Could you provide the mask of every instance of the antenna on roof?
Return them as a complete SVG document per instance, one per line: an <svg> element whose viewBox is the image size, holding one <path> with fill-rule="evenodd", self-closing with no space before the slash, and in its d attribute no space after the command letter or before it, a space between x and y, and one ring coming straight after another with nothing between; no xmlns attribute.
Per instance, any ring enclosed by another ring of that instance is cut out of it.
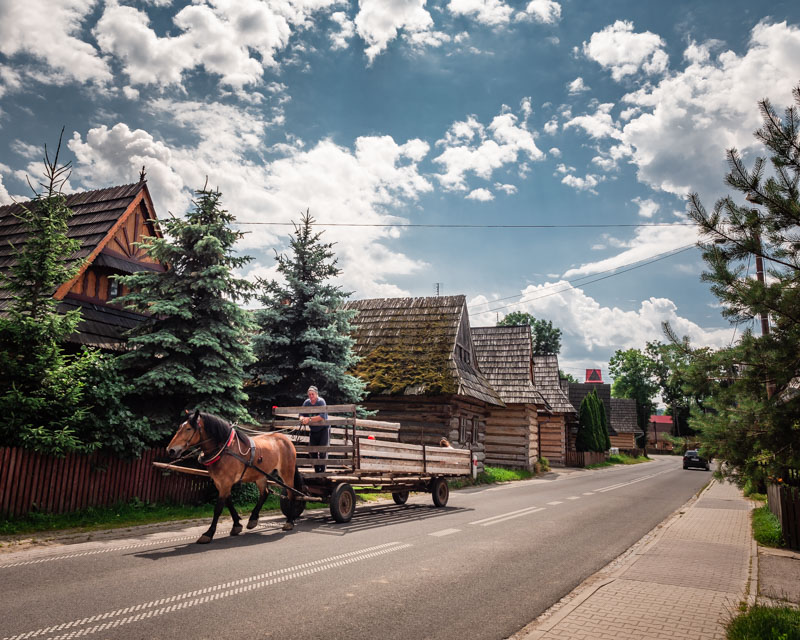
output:
<svg viewBox="0 0 800 640"><path fill-rule="evenodd" d="M440 284L442 283L437 282L435 283L434 284L436 298L440 296Z"/></svg>
<svg viewBox="0 0 800 640"><path fill-rule="evenodd" d="M143 164L140 174L139 178L139 182L145 182L146 180L146 174L145 167Z"/></svg>

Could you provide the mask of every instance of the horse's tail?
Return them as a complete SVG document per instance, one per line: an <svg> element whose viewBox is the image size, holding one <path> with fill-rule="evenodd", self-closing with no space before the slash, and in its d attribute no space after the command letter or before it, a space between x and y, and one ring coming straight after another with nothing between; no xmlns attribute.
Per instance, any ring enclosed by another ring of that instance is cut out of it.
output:
<svg viewBox="0 0 800 640"><path fill-rule="evenodd" d="M297 466L295 466L294 477L293 484L295 489L304 493L306 492L306 488L304 480Z"/></svg>

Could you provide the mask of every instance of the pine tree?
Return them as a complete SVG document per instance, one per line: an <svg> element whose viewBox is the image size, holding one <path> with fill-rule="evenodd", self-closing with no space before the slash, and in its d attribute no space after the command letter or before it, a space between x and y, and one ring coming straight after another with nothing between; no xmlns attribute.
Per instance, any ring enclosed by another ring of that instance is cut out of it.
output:
<svg viewBox="0 0 800 640"><path fill-rule="evenodd" d="M257 361L251 368L252 380L251 395L254 399L254 411L266 416L271 405L295 405L305 397L307 388L313 383L328 403L357 403L365 396L363 381L347 372L358 361L352 351L354 341L350 334L350 322L356 311L343 309L342 304L351 295L329 281L340 274L331 244L321 242L321 232L313 232L314 219L306 212L290 240L291 256L276 255L277 269L285 282L261 280L261 308L254 314L259 331L254 339L254 350Z"/></svg>
<svg viewBox="0 0 800 640"><path fill-rule="evenodd" d="M709 214L696 194L690 197L689 215L695 220L704 236L701 246L708 269L702 276L723 306L723 315L738 325L741 337L733 346L713 352L705 349L690 350L692 363L688 368L688 392L707 394L701 410L694 410L691 425L700 429L704 452L726 462L724 469L742 479L759 480L765 470L778 475L784 467L800 467L800 440L798 434L800 359L800 190L800 85L793 90L795 106L787 108L782 119L766 99L759 103L763 126L754 133L770 152L770 159L756 158L750 170L734 148L728 152L727 184L741 194L739 201L730 196L720 199ZM752 278L753 262L763 261L767 276ZM759 317L762 321L762 336L755 335L747 325ZM665 327L675 345L681 342Z"/></svg>
<svg viewBox="0 0 800 640"><path fill-rule="evenodd" d="M64 342L74 332L81 317L79 309L62 314L56 310L58 302L53 295L58 286L73 278L80 266L69 258L79 249L80 243L67 237L68 221L72 213L61 190L69 175L69 164L58 166L61 139L52 162L45 146L45 181L30 203L22 206L17 216L28 234L23 245L16 248L16 262L7 273L0 276L1 286L12 294L12 304L7 316L0 317L0 415L0 444L26 447L43 453L59 454L96 448L96 443L82 440L78 433L86 420L88 408L84 398L86 376L94 366L99 355L86 351L71 355L64 351Z"/></svg>
<svg viewBox="0 0 800 640"><path fill-rule="evenodd" d="M234 246L243 234L230 228L235 218L220 207L221 192L206 187L196 192L197 198L186 219L174 218L160 222L165 238L149 237L143 242L149 256L168 266L165 272L144 271L117 279L132 292L119 300L131 308L150 315L151 319L134 330L129 340L130 351L120 356L121 369L132 384L139 402L158 428L169 430L183 408L196 408L213 413L232 421L251 420L245 406L248 397L243 390L246 368L253 360L249 339L253 327L249 312L237 304L248 300L254 288L250 282L234 276L234 271L248 262L251 257L234 255Z"/></svg>
<svg viewBox="0 0 800 640"><path fill-rule="evenodd" d="M582 400L579 410L579 425L576 440L576 451L607 451L610 447L610 442L607 425L607 419L604 406L597 395L593 388Z"/></svg>

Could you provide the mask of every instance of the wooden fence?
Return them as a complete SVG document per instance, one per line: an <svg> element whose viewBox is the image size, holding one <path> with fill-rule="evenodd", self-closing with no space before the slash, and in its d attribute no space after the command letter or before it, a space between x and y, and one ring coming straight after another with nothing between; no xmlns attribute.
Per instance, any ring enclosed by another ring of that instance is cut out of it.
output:
<svg viewBox="0 0 800 640"><path fill-rule="evenodd" d="M776 517L780 521L784 540L788 548L795 550L800 550L800 481L800 472L793 470L783 474L787 476L786 483L767 483L767 489L768 503L770 510Z"/></svg>
<svg viewBox="0 0 800 640"><path fill-rule="evenodd" d="M47 513L65 513L93 506L107 506L137 498L146 502L169 502L194 503L202 500L210 482L205 478L177 473L167 473L153 466L152 462L167 459L164 449L147 450L137 461L123 461L108 455L95 453L90 455L69 454L62 458L41 455L24 449L0 447L0 516L7 517L20 516L32 511Z"/></svg>
<svg viewBox="0 0 800 640"><path fill-rule="evenodd" d="M601 463L605 461L607 457L607 452L589 452L567 451L565 457L565 465L569 467L586 467L595 464Z"/></svg>

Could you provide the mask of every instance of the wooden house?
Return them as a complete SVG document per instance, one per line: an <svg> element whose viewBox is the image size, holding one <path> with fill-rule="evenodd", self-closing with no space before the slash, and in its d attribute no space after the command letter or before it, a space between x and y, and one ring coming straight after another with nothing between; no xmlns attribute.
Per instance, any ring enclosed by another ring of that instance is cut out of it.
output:
<svg viewBox="0 0 800 640"><path fill-rule="evenodd" d="M538 413L546 408L546 404L542 396L533 386L532 338L529 326L472 328L472 337L479 366L489 383L499 394L506 406L491 406L487 415L485 448L486 464L532 470L539 457L539 434Z"/></svg>
<svg viewBox="0 0 800 640"><path fill-rule="evenodd" d="M651 415L648 425L647 440L648 438L647 447L661 451L672 451L673 445L664 438L664 435L672 436L674 428L672 416L664 415Z"/></svg>
<svg viewBox="0 0 800 640"><path fill-rule="evenodd" d="M75 345L89 345L105 349L118 350L124 346L123 333L144 320L146 316L128 311L113 301L126 291L109 277L118 274L130 274L141 270L163 271L164 266L151 259L136 244L146 236L159 235L154 207L145 181L139 183L73 194L66 196L66 204L74 213L68 223L68 237L80 240L80 248L68 259L80 265L77 275L69 281L61 284L52 294L60 302L58 309L62 311L81 309L82 321L69 341ZM0 272L6 272L16 263L15 248L24 244L28 232L26 226L15 215L24 206L31 206L30 201L0 207ZM10 292L0 290L0 313L7 311L12 303Z"/></svg>
<svg viewBox="0 0 800 640"><path fill-rule="evenodd" d="M636 401L632 399L616 398L610 398L611 407L610 426L609 434L612 447L616 447L620 449L632 449L637 448L636 441L637 436L643 434L637 423Z"/></svg>
<svg viewBox="0 0 800 640"><path fill-rule="evenodd" d="M538 411L539 441L540 456L546 457L552 466L561 466L565 464L566 452L568 445L568 423L574 420L575 410L561 387L559 375L558 357L554 354L533 355L533 383L535 388L542 396L546 403L546 407Z"/></svg>
<svg viewBox="0 0 800 640"><path fill-rule="evenodd" d="M368 410L378 410L377 419L401 423L399 438L402 442L436 444L444 437L456 448L465 448L473 450L482 468L485 454L486 419L490 408L504 405L479 368L471 335L465 296L450 296L413 298L370 299L347 302L346 307L358 311L351 323L355 343L354 351L361 359L352 371L367 383L368 398L362 403Z"/></svg>

